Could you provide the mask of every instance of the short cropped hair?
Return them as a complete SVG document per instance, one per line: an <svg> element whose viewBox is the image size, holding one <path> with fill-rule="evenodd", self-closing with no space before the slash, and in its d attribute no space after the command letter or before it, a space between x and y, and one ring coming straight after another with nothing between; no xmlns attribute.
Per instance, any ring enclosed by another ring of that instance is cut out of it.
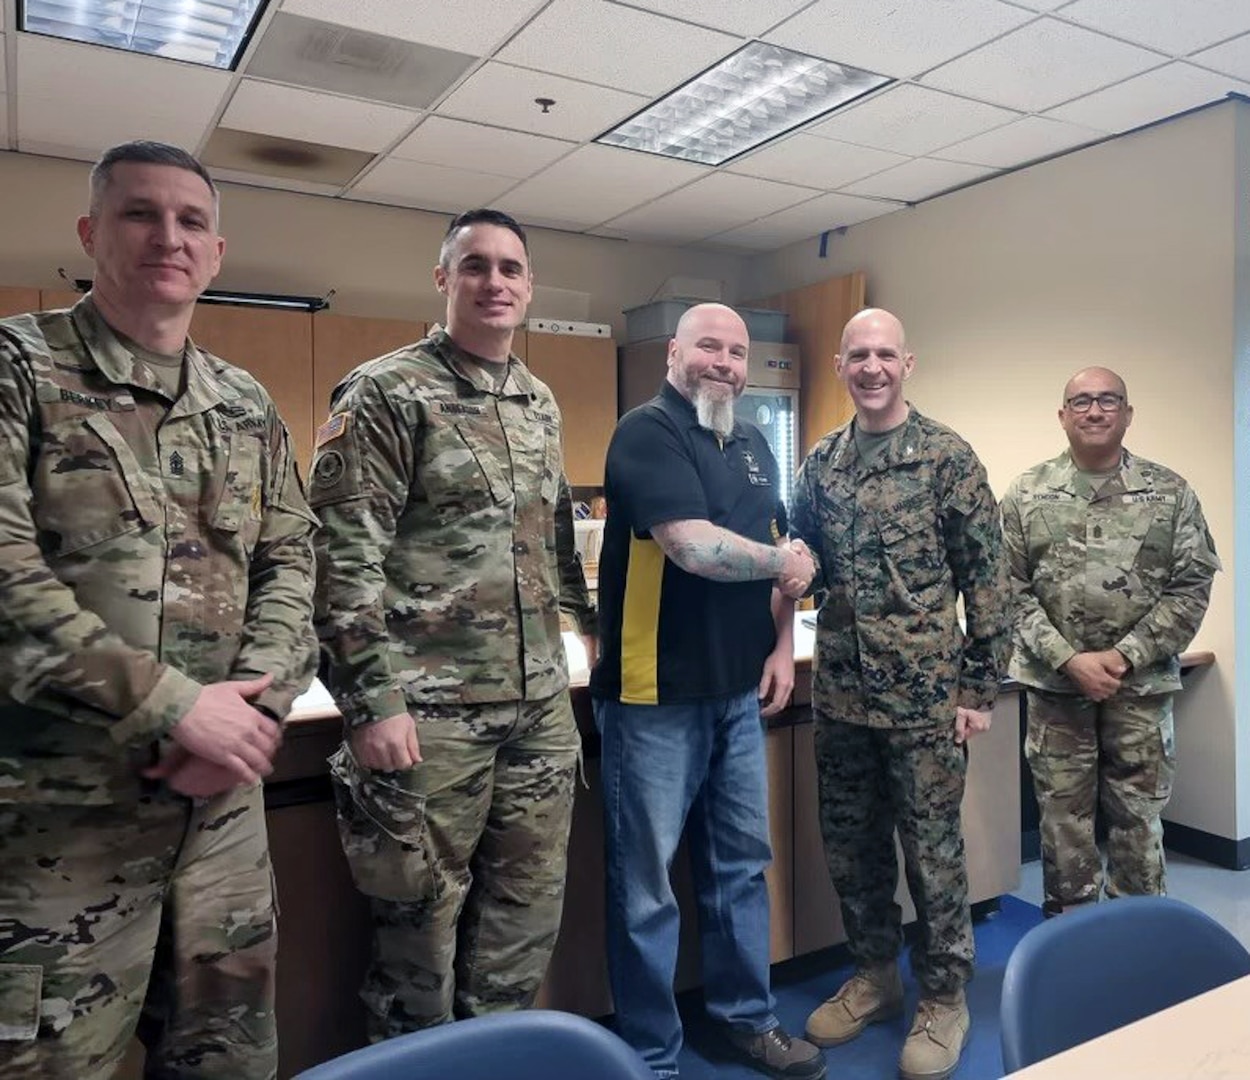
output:
<svg viewBox="0 0 1250 1080"><path fill-rule="evenodd" d="M106 150L92 168L89 179L89 212L93 216L98 213L105 192L111 181L114 167L122 163L153 164L180 168L191 172L202 178L212 194L215 214L219 214L219 192L207 169L197 158L179 147L151 140L137 140L113 146Z"/></svg>
<svg viewBox="0 0 1250 1080"><path fill-rule="evenodd" d="M439 265L445 270L450 269L451 251L461 231L476 224L487 224L505 228L518 237L528 260L529 252L527 236L521 225L510 215L502 211L486 208L479 208L461 213L453 218L446 232L440 248L439 257Z"/></svg>

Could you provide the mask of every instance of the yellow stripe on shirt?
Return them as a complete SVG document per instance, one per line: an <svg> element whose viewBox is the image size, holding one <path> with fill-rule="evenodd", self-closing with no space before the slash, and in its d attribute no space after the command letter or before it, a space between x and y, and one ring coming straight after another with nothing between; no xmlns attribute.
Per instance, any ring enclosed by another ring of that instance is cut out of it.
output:
<svg viewBox="0 0 1250 1080"><path fill-rule="evenodd" d="M631 537L626 573L626 585L621 626L621 702L628 704L658 704L658 643L661 591L665 562L664 552L654 540Z"/></svg>

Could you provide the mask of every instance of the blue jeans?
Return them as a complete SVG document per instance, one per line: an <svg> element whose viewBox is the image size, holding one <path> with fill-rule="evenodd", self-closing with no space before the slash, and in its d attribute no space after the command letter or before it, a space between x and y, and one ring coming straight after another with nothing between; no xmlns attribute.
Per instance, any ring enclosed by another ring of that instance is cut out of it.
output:
<svg viewBox="0 0 1250 1080"><path fill-rule="evenodd" d="M760 1033L777 1025L769 982L769 904L764 871L771 860L767 814L767 783L763 730L755 689L744 695L673 706L629 705L597 698L593 705L602 743L607 881L607 951L618 1033L639 1052L658 1077L676 1076L682 1032L673 990L680 916L668 874L685 825L699 916L706 1008L713 1018L736 1029Z"/></svg>

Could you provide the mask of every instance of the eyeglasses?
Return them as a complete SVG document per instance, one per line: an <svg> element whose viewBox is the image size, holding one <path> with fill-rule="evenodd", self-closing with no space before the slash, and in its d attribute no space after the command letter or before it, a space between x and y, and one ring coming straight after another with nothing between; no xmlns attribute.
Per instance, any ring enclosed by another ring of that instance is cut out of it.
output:
<svg viewBox="0 0 1250 1080"><path fill-rule="evenodd" d="M1105 392L1096 395L1078 394L1066 399L1065 404L1071 411L1078 413L1086 413L1096 403L1101 411L1105 413L1118 412L1125 402L1125 396L1117 393Z"/></svg>

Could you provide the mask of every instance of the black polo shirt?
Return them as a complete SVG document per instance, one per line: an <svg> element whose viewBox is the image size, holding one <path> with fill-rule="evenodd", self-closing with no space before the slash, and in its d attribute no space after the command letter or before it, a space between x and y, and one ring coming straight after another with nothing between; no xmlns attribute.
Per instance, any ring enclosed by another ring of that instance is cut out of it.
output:
<svg viewBox="0 0 1250 1080"><path fill-rule="evenodd" d="M759 543L772 544L786 531L785 510L779 500L778 467L764 436L754 425L738 421L726 440L699 426L693 406L667 381L658 396L620 419L608 449L605 478L608 513L599 564L600 657L589 680L592 695L634 704L674 704L743 693L758 685L764 662L776 642L770 603L773 581L717 582L688 573L667 559L649 531L656 525L677 520L705 520Z"/></svg>

